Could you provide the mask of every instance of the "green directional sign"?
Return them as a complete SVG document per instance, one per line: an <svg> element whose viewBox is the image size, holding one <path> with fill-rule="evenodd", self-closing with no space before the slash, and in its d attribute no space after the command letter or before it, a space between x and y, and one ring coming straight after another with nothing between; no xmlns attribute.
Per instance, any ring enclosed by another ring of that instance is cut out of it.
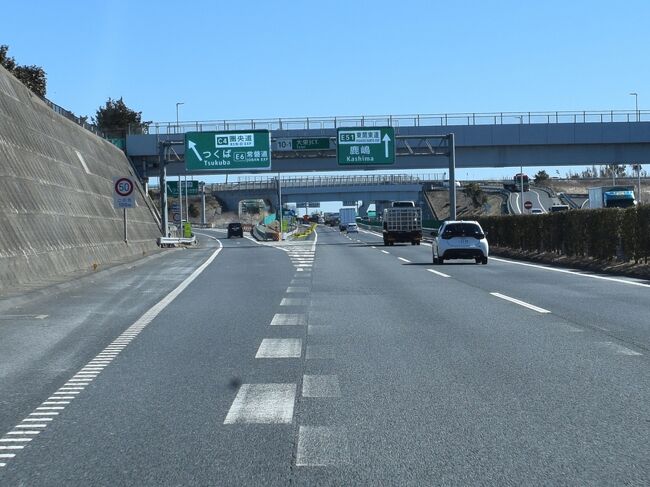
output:
<svg viewBox="0 0 650 487"><path fill-rule="evenodd" d="M188 171L250 169L270 169L271 165L270 134L269 130L245 130L243 131L204 132L189 132L185 134L185 164Z"/></svg>
<svg viewBox="0 0 650 487"><path fill-rule="evenodd" d="M199 194L199 181L181 181L181 186L183 194L187 194L188 196L197 195ZM178 182L176 181L167 181L167 192L168 196L175 197L179 197Z"/></svg>
<svg viewBox="0 0 650 487"><path fill-rule="evenodd" d="M278 138L273 145L273 150L282 151L300 151L323 150L333 149L331 142L329 137L313 137L309 138Z"/></svg>
<svg viewBox="0 0 650 487"><path fill-rule="evenodd" d="M338 164L347 166L360 165L386 165L395 163L395 136L393 127L356 127L352 128L337 128L337 156Z"/></svg>

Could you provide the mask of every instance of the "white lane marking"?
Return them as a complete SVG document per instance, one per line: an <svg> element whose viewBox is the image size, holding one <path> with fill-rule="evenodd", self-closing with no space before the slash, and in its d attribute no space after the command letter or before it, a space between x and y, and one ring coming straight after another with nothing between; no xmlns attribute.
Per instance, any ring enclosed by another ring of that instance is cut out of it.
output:
<svg viewBox="0 0 650 487"><path fill-rule="evenodd" d="M0 450L14 450L23 449L24 447L24 445L0 445Z"/></svg>
<svg viewBox="0 0 650 487"><path fill-rule="evenodd" d="M40 314L42 315L37 315L36 314L35 319L42 320L48 317L50 315L44 314Z"/></svg>
<svg viewBox="0 0 650 487"><path fill-rule="evenodd" d="M41 404L46 405L63 405L68 404L71 402L69 401L46 401Z"/></svg>
<svg viewBox="0 0 650 487"><path fill-rule="evenodd" d="M350 462L350 454L348 444L346 430L336 427L312 426L300 426L296 456L296 466L324 466L345 464Z"/></svg>
<svg viewBox="0 0 650 487"><path fill-rule="evenodd" d="M306 323L306 315L302 314L287 314L279 313L275 314L270 324L272 326L304 326Z"/></svg>
<svg viewBox="0 0 650 487"><path fill-rule="evenodd" d="M284 338L286 339L263 339L255 356L255 358L300 358L302 355L302 339Z"/></svg>
<svg viewBox="0 0 650 487"><path fill-rule="evenodd" d="M501 299L517 304L540 313L550 313L550 311L545 309L511 297L495 292L491 292L490 294Z"/></svg>
<svg viewBox="0 0 650 487"><path fill-rule="evenodd" d="M301 276L297 278L293 278L291 282L289 283L292 285L308 285L310 282L311 281L307 278L303 278L302 274Z"/></svg>
<svg viewBox="0 0 650 487"><path fill-rule="evenodd" d="M410 263L411 261L407 259L401 257L397 257L399 258L397 259L407 263Z"/></svg>
<svg viewBox="0 0 650 487"><path fill-rule="evenodd" d="M333 349L331 345L307 345L306 350L306 359L310 360L315 359L331 359L335 358L335 354Z"/></svg>
<svg viewBox="0 0 650 487"><path fill-rule="evenodd" d="M333 333L334 329L334 325L308 325L308 335L318 336L329 335Z"/></svg>
<svg viewBox="0 0 650 487"><path fill-rule="evenodd" d="M113 342L88 363L72 378L54 394L70 394L72 390L83 390L86 385L97 376L99 372L84 372L85 368L101 359L103 362L108 356L112 359L122 351L133 337L139 333L204 271L222 250L223 246L217 239L220 247L213 252L208 259L173 290L146 312ZM38 418L26 418L21 422L32 421L49 421L53 418L44 418L44 416L58 416L60 411L64 410L66 406L39 406L29 416ZM46 401L42 404L52 404L52 401ZM0 439L0 442L5 442L10 440ZM120 344L117 340L125 342ZM124 339L128 336L129 340Z"/></svg>
<svg viewBox="0 0 650 487"><path fill-rule="evenodd" d="M375 246L371 246L372 249L377 249L377 247Z"/></svg>
<svg viewBox="0 0 650 487"><path fill-rule="evenodd" d="M451 276L441 272L437 271L433 269L427 269L427 271L440 276L443 277L447 278L451 277Z"/></svg>
<svg viewBox="0 0 650 487"><path fill-rule="evenodd" d="M384 250L381 250L382 253L389 254L389 252Z"/></svg>
<svg viewBox="0 0 650 487"><path fill-rule="evenodd" d="M6 434L9 435L23 435L21 434L28 435L36 435L40 433L40 430L21 430L17 431L11 431Z"/></svg>
<svg viewBox="0 0 650 487"><path fill-rule="evenodd" d="M566 269L556 268L539 265L513 261L494 257L491 257L492 260L509 264L518 265L536 268L543 270L568 274L584 277L608 281L643 287L650 287L650 284L649 284L617 278L609 277L598 275L585 274L580 272Z"/></svg>
<svg viewBox="0 0 650 487"><path fill-rule="evenodd" d="M307 293L309 292L309 288L307 287L293 286L289 286L287 289L287 293Z"/></svg>
<svg viewBox="0 0 650 487"><path fill-rule="evenodd" d="M11 458L15 457L15 454L6 453L2 453L1 455L0 453L0 458Z"/></svg>
<svg viewBox="0 0 650 487"><path fill-rule="evenodd" d="M31 423L27 424L20 424L15 426L15 428L43 428L47 427L47 424L43 423Z"/></svg>
<svg viewBox="0 0 650 487"><path fill-rule="evenodd" d="M31 438L0 438L0 442L6 443L21 442L29 442L33 439Z"/></svg>
<svg viewBox="0 0 650 487"><path fill-rule="evenodd" d="M297 384L242 384L224 420L224 424L247 423L292 423Z"/></svg>
<svg viewBox="0 0 650 487"><path fill-rule="evenodd" d="M337 375L304 375L303 378L302 397L324 398L327 397L336 398L341 396L341 392Z"/></svg>
<svg viewBox="0 0 650 487"><path fill-rule="evenodd" d="M309 304L309 299L303 298L283 298L281 301L280 306L308 306Z"/></svg>
<svg viewBox="0 0 650 487"><path fill-rule="evenodd" d="M632 350L616 343L608 341L604 342L598 342L598 344L604 348L608 349L613 352L618 354L632 356L640 356L644 354Z"/></svg>
<svg viewBox="0 0 650 487"><path fill-rule="evenodd" d="M314 235L314 239L313 243L311 247L311 251L314 252L315 252L318 238L318 232L314 229L313 233Z"/></svg>

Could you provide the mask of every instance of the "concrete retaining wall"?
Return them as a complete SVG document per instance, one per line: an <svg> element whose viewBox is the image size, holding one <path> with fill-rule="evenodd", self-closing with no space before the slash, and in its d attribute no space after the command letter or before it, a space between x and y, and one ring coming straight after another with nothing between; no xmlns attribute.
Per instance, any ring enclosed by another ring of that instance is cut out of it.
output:
<svg viewBox="0 0 650 487"><path fill-rule="evenodd" d="M0 66L0 292L25 284L45 282L75 271L89 270L144 255L156 249L155 240L160 234L155 215L141 188L137 188L138 208L128 210L128 245L123 242L122 210L113 210L111 177L134 174L123 152L104 140L54 112Z"/></svg>

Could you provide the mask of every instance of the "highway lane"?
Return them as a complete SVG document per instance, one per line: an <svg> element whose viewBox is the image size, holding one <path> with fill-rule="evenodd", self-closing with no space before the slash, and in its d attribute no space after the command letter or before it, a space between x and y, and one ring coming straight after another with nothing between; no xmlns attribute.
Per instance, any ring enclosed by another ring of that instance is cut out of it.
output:
<svg viewBox="0 0 650 487"><path fill-rule="evenodd" d="M320 228L316 242L259 245L245 240L224 241L225 248L187 288L174 299L54 421L0 471L0 484L55 485L244 485L463 484L517 485L528 484L641 484L650 474L648 459L649 412L648 355L624 355L596 329L575 332L575 323L556 314L539 312L493 296L490 292L517 295L501 285L515 264L491 263L487 266L431 266L429 246L382 247L377 236L362 233L349 239L330 229ZM482 275L486 282L477 286L468 276ZM519 266L533 275L547 271ZM449 278L428 271L448 271Z"/></svg>
<svg viewBox="0 0 650 487"><path fill-rule="evenodd" d="M442 272L471 286L479 287L489 292L499 292L552 311L557 315L579 327L601 332L603 340L614 339L631 346L650 351L650 327L645 317L650 315L650 282L632 278L596 274L499 258L492 255L488 266L476 265L470 260L446 261L444 265L430 265L431 269ZM428 265L432 263L432 254L430 246L413 247L409 245L381 248L381 236L361 232L359 239L376 244L380 249L389 250L392 256L409 260L411 265Z"/></svg>

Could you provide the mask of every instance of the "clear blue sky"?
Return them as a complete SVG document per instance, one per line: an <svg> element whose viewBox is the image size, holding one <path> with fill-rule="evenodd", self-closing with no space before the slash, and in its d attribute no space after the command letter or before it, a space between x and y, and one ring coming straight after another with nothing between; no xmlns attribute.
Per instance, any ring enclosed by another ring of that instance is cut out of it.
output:
<svg viewBox="0 0 650 487"><path fill-rule="evenodd" d="M634 109L633 90L639 94L640 109L650 104L650 65L648 61L650 5L649 1L483 1L385 0L271 1L48 1L5 2L0 40L20 64L38 64L48 72L48 98L78 114L92 116L108 97L123 97L128 106L143 113L143 120L175 121L175 102L185 102L180 111L181 120L424 113L566 110Z"/></svg>

